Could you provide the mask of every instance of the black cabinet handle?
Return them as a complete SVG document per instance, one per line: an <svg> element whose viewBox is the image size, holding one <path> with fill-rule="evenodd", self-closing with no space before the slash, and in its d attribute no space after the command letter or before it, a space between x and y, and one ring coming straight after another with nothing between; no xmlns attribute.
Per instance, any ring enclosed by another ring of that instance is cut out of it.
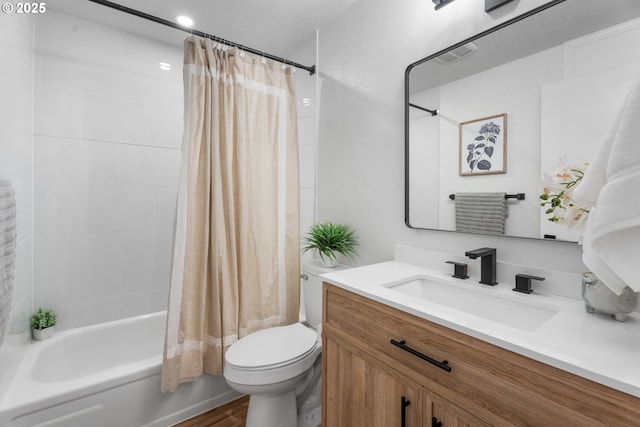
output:
<svg viewBox="0 0 640 427"><path fill-rule="evenodd" d="M436 417L432 417L432 427L442 427L442 422L437 419Z"/></svg>
<svg viewBox="0 0 640 427"><path fill-rule="evenodd" d="M401 396L401 427L406 427L406 407L410 405L411 403L405 396Z"/></svg>
<svg viewBox="0 0 640 427"><path fill-rule="evenodd" d="M400 348L438 367L450 373L451 368L448 364L447 359L441 362L434 359L406 345L405 340L399 341L392 339L390 341L391 344Z"/></svg>

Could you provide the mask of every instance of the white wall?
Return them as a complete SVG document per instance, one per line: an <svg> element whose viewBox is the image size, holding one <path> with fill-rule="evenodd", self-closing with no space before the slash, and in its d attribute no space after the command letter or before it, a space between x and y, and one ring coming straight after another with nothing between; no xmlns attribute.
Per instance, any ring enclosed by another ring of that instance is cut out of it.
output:
<svg viewBox="0 0 640 427"><path fill-rule="evenodd" d="M1 13L0 18L0 55L2 66L0 77L0 174L11 180L16 192L18 229L15 278L12 299L12 308L4 348L21 342L29 338L29 317L31 313L32 285L32 183L33 124L32 116L33 104L33 78L34 62L33 58L34 24L32 16Z"/></svg>
<svg viewBox="0 0 640 427"><path fill-rule="evenodd" d="M168 295L170 263L182 133L182 50L178 48L82 20L49 11L37 18L35 54L34 229L34 307L52 307L59 315L60 330L166 309ZM159 62L171 63L171 71L160 69Z"/></svg>
<svg viewBox="0 0 640 427"><path fill-rule="evenodd" d="M412 246L461 254L466 250L484 246L497 247L499 260L565 271L582 272L585 268L581 261L581 250L577 244L410 229L404 225L404 71L408 64L545 2L541 0L522 0L510 3L489 15L484 12L484 0L457 0L436 12L431 1L419 0L393 2L382 0L360 0L331 24L320 31L319 55L320 75L322 79L319 132L318 220L340 220L353 225L359 234L361 243L359 265L392 259L394 245L400 243Z"/></svg>

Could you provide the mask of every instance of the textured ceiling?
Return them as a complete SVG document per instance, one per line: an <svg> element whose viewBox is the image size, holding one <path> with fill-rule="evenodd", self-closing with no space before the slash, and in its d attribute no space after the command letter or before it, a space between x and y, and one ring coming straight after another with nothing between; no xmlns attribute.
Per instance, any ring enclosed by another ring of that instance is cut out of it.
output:
<svg viewBox="0 0 640 427"><path fill-rule="evenodd" d="M190 16L194 19L194 28L256 49L277 55L285 55L314 36L315 30L325 25L357 0L162 0L113 0L117 3L170 21L175 21L176 16L182 14ZM185 36L182 32L84 0L49 0L46 5L51 10L78 17L180 46Z"/></svg>

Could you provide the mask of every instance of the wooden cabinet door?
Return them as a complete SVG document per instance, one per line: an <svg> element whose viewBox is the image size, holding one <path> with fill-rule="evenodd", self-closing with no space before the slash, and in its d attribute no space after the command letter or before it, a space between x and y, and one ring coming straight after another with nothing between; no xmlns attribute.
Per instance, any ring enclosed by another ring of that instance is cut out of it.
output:
<svg viewBox="0 0 640 427"><path fill-rule="evenodd" d="M386 370L363 355L356 354L356 350L347 347L325 335L323 350L324 373L323 384L324 403L323 408L323 427L422 427L422 394L421 387Z"/></svg>
<svg viewBox="0 0 640 427"><path fill-rule="evenodd" d="M425 407L424 411L425 417L424 427L490 427L490 425L459 407L438 396L431 393L424 392Z"/></svg>

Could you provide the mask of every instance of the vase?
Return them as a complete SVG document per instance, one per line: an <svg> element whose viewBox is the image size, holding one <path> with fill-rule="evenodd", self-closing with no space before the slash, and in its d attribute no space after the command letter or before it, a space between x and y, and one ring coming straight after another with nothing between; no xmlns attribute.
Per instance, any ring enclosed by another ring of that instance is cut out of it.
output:
<svg viewBox="0 0 640 427"><path fill-rule="evenodd" d="M338 264L338 260L334 257L328 258L330 257L324 257L320 255L321 262L323 266L323 267L330 268L335 268Z"/></svg>
<svg viewBox="0 0 640 427"><path fill-rule="evenodd" d="M52 326L47 328L41 329L32 329L33 338L40 341L43 340L48 339L53 335L55 326Z"/></svg>
<svg viewBox="0 0 640 427"><path fill-rule="evenodd" d="M612 315L619 321L625 321L628 314L634 311L638 305L638 294L626 285L621 294L617 295L600 280L594 273L587 272L582 274L582 294L586 311L592 313L596 311Z"/></svg>

